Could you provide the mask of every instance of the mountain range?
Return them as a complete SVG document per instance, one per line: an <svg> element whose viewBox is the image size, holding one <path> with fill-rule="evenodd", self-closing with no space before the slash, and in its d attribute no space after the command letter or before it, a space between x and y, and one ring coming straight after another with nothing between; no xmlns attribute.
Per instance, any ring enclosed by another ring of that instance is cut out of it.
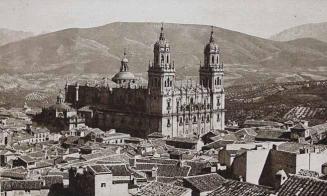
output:
<svg viewBox="0 0 327 196"><path fill-rule="evenodd" d="M322 41L327 42L327 22L322 22L324 23L313 23L296 26L285 30L279 33L272 36L271 37L272 40L281 41L288 41L301 38L313 38Z"/></svg>
<svg viewBox="0 0 327 196"><path fill-rule="evenodd" d="M70 74L100 73L111 76L118 71L124 48L126 47L130 70L145 77L149 61L153 59L153 45L158 38L161 24L155 23L129 23L118 22L92 28L73 28L40 35L32 37L0 46L0 73L48 73L61 75ZM275 82L314 79L327 79L327 43L316 39L308 38L302 38L290 41L273 41L221 28L214 27L214 36L221 49L226 72L226 83L241 84L245 82L271 81ZM175 24L164 24L165 37L170 41L173 60L177 69L177 77L192 76L197 76L200 62L203 61L203 49L209 39L211 28L205 25Z"/></svg>
<svg viewBox="0 0 327 196"><path fill-rule="evenodd" d="M0 28L0 46L8 43L17 41L33 36L34 34L30 32L21 31L17 31L4 28Z"/></svg>

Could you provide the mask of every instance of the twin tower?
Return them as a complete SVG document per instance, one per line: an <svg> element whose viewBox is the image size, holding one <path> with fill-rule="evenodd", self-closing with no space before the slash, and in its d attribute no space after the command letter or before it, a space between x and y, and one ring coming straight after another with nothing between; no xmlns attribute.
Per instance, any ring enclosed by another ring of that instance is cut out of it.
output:
<svg viewBox="0 0 327 196"><path fill-rule="evenodd" d="M224 75L223 64L220 58L220 50L213 36L213 26L212 28L209 40L204 49L204 63L200 65L199 74L199 82L196 82L189 86L188 82L176 81L175 76L175 66L171 56L171 50L169 42L165 38L163 26L162 25L159 39L154 45L154 55L153 62L149 63L148 76L148 87L149 95L148 99L150 115L161 115L160 129L164 135L176 136L195 135L201 135L211 130L223 130L225 125L225 98L223 84L223 77Z"/></svg>

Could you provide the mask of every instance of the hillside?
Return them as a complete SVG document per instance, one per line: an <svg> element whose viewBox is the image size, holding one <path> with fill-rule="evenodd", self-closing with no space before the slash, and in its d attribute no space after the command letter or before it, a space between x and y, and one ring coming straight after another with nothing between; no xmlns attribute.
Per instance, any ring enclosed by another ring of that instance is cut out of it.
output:
<svg viewBox="0 0 327 196"><path fill-rule="evenodd" d="M0 28L0 46L8 43L17 41L33 36L33 33L28 32L20 31L11 30L3 28Z"/></svg>
<svg viewBox="0 0 327 196"><path fill-rule="evenodd" d="M281 41L288 41L301 38L313 38L322 41L327 42L327 33L326 35L327 29L327 22L323 22L325 23L314 23L297 26L287 29L271 37L272 40Z"/></svg>
<svg viewBox="0 0 327 196"><path fill-rule="evenodd" d="M131 70L145 76L149 60L152 60L152 47L158 36L160 29L160 24L150 23L112 23L104 26L82 29L68 29L33 37L5 45L0 47L0 71L8 73L35 73L68 74L103 73L112 76L119 68L119 62L122 55L123 48L127 48L128 56ZM299 40L293 43L272 41L216 27L214 35L222 50L222 56L226 69L226 85L235 84L268 81L287 81L326 78L327 72L327 51L322 49L327 48L327 43L309 44L317 40ZM210 27L202 25L165 24L165 37L170 41L172 49L172 57L177 68L178 77L186 76L198 76L199 61L203 61L203 49L210 35Z"/></svg>

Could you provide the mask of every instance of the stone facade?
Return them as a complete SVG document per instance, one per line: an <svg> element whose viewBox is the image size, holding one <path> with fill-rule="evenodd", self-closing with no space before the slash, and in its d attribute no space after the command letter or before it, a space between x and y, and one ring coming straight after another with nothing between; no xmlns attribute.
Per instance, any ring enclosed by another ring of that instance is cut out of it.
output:
<svg viewBox="0 0 327 196"><path fill-rule="evenodd" d="M223 130L225 123L225 97L223 85L223 77L224 75L223 64L220 58L220 50L213 37L212 31L209 42L205 47L204 52L204 64L200 66L199 74L200 78L199 82L190 82L176 81L175 76L175 66L170 53L171 48L169 43L164 36L163 26L159 38L159 39L154 45L154 55L153 62L149 62L148 73L148 84L145 85L130 72L128 68L128 60L125 52L121 64L120 72L115 75L112 79L113 83L109 84L108 80L104 79L103 83L95 85L87 83L83 85L78 83L71 85L67 84L65 88L66 96L66 101L78 109L87 106L92 110L92 119L86 119L86 122L92 122L91 126L98 127L105 130L114 128L119 131L127 132L134 136L144 137L153 132L159 132L166 136L174 137L178 136L197 135L201 135L211 130Z"/></svg>

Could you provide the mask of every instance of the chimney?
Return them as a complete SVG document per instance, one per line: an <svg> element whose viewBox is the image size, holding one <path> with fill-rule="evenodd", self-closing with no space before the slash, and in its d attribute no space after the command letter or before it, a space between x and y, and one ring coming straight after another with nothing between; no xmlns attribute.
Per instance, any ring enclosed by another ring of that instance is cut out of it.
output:
<svg viewBox="0 0 327 196"><path fill-rule="evenodd" d="M325 164L322 164L322 174L327 175L327 163L323 163Z"/></svg>
<svg viewBox="0 0 327 196"><path fill-rule="evenodd" d="M278 150L278 145L277 144L273 144L272 149L274 150Z"/></svg>
<svg viewBox="0 0 327 196"><path fill-rule="evenodd" d="M152 169L151 173L151 177L155 179L156 182L157 180L157 174L158 168L156 164Z"/></svg>
<svg viewBox="0 0 327 196"><path fill-rule="evenodd" d="M279 170L275 175L274 185L275 185L274 187L276 191L280 188L280 187L287 179L288 178L287 175L284 170Z"/></svg>

